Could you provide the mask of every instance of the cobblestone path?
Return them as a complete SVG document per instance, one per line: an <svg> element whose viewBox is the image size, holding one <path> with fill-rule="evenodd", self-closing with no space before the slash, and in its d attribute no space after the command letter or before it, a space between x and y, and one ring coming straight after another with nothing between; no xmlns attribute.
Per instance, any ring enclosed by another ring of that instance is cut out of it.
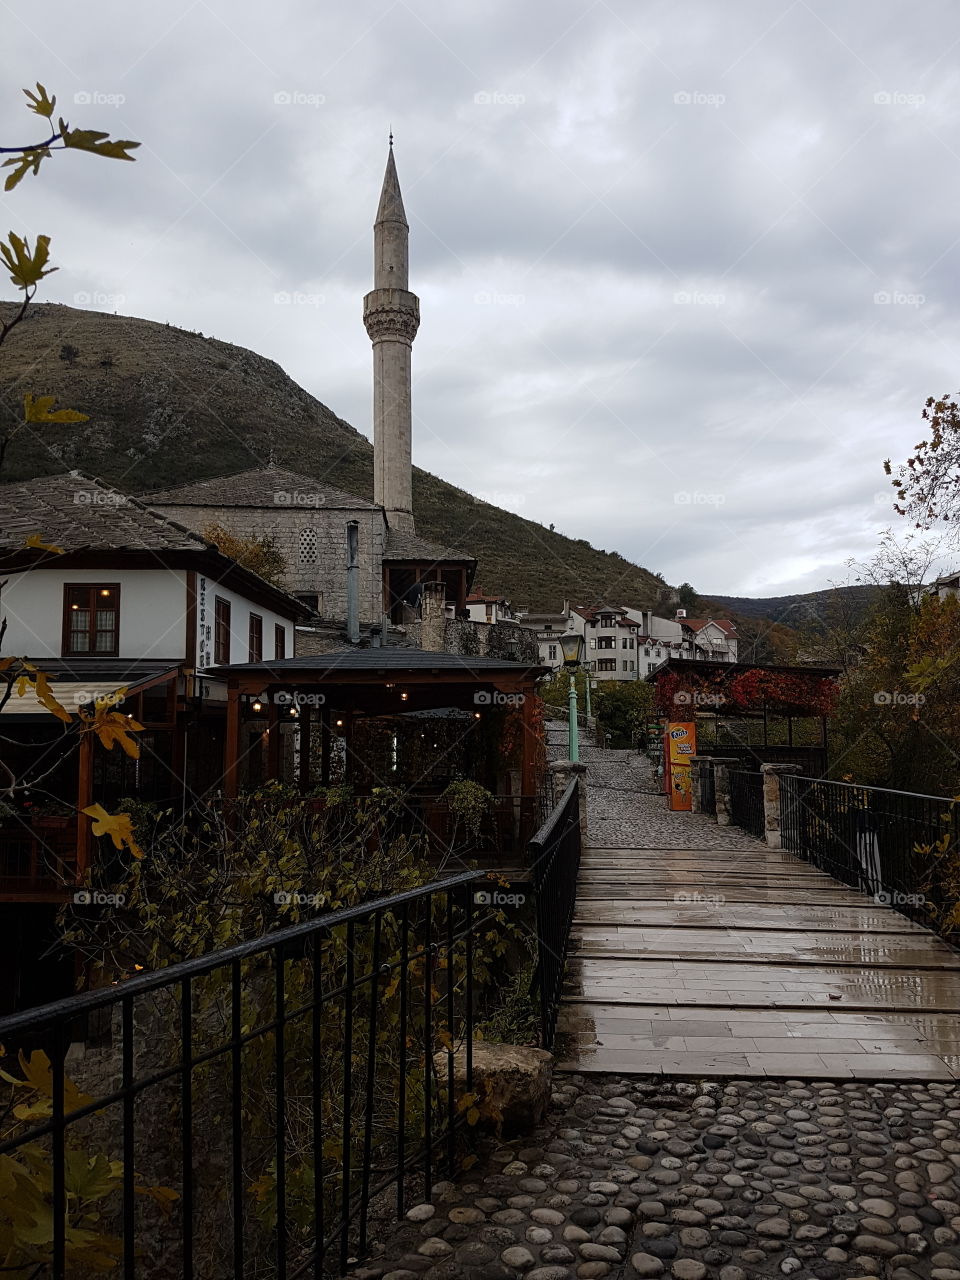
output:
<svg viewBox="0 0 960 1280"><path fill-rule="evenodd" d="M960 1076L960 954L901 914L852 890L790 854L776 851L733 827L721 827L709 816L669 812L647 762L631 752L587 750L590 848L584 852L565 996L559 1019L561 1069L778 1077L790 1072L831 1079L919 1078L952 1080Z"/></svg>
<svg viewBox="0 0 960 1280"><path fill-rule="evenodd" d="M889 1277L893 1280L960 1280L960 1085L942 1084L729 1080L682 1081L570 1074L557 1076L548 1124L516 1142L485 1144L482 1161L459 1181L436 1184L430 1202L412 1208L404 1222L385 1231L356 1280L593 1280L664 1276L680 1280L736 1280L793 1275L796 1280Z"/></svg>

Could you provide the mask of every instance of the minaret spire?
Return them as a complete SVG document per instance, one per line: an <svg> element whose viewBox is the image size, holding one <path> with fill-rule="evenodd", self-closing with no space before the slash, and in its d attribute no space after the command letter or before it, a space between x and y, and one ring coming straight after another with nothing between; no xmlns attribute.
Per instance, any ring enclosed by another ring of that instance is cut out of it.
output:
<svg viewBox="0 0 960 1280"><path fill-rule="evenodd" d="M411 389L411 347L419 325L419 299L408 291L408 229L395 162L391 129L387 162L374 228L374 289L364 298L364 324L373 345L374 373L374 396L373 403L375 466L374 501L385 508L390 528L413 533L411 440L412 434Z"/></svg>

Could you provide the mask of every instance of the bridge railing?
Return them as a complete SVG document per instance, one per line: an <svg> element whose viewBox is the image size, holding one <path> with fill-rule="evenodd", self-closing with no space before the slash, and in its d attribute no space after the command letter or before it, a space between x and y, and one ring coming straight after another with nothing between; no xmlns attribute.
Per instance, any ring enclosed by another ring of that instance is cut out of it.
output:
<svg viewBox="0 0 960 1280"><path fill-rule="evenodd" d="M230 1280L253 1274L281 1278L335 1274L365 1249L371 1205L390 1203L401 1216L413 1196L426 1201L439 1168L449 1176L456 1167L462 1096L471 1088L474 1008L474 945L494 922L492 910L474 903L473 871L387 898L319 916L262 937L0 1020L4 1070L26 1084L18 1099L29 1104L21 1122L6 1114L0 1132L0 1160L21 1170L52 1230L48 1243L23 1245L34 1261L23 1273L54 1277L85 1274L93 1255L115 1257L123 1277L175 1276ZM93 1159L111 1194L85 1216L78 1184ZM21 1258L5 1246L7 1264Z"/></svg>
<svg viewBox="0 0 960 1280"><path fill-rule="evenodd" d="M765 827L763 793L763 778L761 773L745 769L732 769L729 776L730 782L731 820L746 832L759 839L764 839Z"/></svg>
<svg viewBox="0 0 960 1280"><path fill-rule="evenodd" d="M567 786L558 804L530 842L528 863L532 867L536 891L538 942L538 976L541 1018L541 1043L546 1049L553 1045L575 903L581 853L580 799L578 777L574 777Z"/></svg>
<svg viewBox="0 0 960 1280"><path fill-rule="evenodd" d="M957 933L957 922L950 924L957 911L958 852L960 848L960 811L951 799L786 774L780 777L782 846L841 881L949 936Z"/></svg>

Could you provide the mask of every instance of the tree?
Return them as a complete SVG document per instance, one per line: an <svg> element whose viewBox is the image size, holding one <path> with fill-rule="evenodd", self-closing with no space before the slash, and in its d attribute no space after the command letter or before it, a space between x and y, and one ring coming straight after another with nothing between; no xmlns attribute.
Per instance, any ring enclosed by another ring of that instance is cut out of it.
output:
<svg viewBox="0 0 960 1280"><path fill-rule="evenodd" d="M701 602L698 594L689 582L684 582L677 587L676 592L676 597L679 607L691 612L696 612Z"/></svg>
<svg viewBox="0 0 960 1280"><path fill-rule="evenodd" d="M218 523L210 523L203 528L202 535L206 540L213 543L221 552L275 585L282 587L287 566L285 558L273 541L267 537L244 538L233 534Z"/></svg>
<svg viewBox="0 0 960 1280"><path fill-rule="evenodd" d="M937 399L929 397L921 414L931 435L914 446L914 452L898 470L892 481L897 497L894 508L900 515L913 517L917 528L929 528L936 520L955 521L960 513L960 407L947 393ZM885 474L892 475L891 461L887 459L884 463Z"/></svg>

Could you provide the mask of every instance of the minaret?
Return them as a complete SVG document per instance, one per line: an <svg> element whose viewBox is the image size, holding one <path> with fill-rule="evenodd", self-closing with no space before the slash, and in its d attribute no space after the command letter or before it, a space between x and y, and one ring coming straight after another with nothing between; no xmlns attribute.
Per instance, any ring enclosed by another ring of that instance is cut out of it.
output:
<svg viewBox="0 0 960 1280"><path fill-rule="evenodd" d="M374 431L374 501L385 508L390 529L413 533L411 441L412 433L411 388L411 347L419 325L419 299L408 290L408 229L394 160L392 135L374 231L374 289L364 297L364 324L373 345L374 384L373 407Z"/></svg>

